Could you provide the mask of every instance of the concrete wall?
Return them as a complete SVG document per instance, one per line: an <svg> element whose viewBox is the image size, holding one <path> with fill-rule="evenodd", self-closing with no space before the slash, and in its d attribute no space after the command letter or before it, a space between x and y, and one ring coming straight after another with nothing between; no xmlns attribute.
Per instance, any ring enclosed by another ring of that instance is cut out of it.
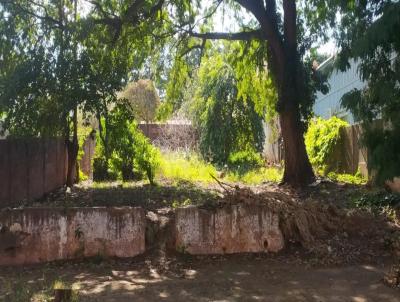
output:
<svg viewBox="0 0 400 302"><path fill-rule="evenodd" d="M12 139L0 140L0 207L13 206L17 206L25 200L33 200L65 184L67 167L67 151L65 145L64 140L60 138L52 139Z"/></svg>
<svg viewBox="0 0 400 302"><path fill-rule="evenodd" d="M55 260L80 258L99 255L109 257L133 257L145 251L145 215L142 208L120 208L31 208L7 210L0 211L0 265L17 265L37 263Z"/></svg>
<svg viewBox="0 0 400 302"><path fill-rule="evenodd" d="M284 239L282 233L279 228L279 219L278 215L272 212L266 206L248 205L232 205L212 210L201 209L194 207L179 208L176 210L175 227L175 243L177 251L186 252L192 254L217 254L234 253L257 252L277 252L284 248Z"/></svg>

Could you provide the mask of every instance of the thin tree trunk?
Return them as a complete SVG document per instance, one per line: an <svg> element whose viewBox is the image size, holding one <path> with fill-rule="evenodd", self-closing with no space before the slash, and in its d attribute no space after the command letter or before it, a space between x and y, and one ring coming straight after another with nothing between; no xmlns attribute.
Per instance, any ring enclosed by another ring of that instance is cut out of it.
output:
<svg viewBox="0 0 400 302"><path fill-rule="evenodd" d="M77 116L77 109L75 106L74 110L73 119L73 136L72 141L68 141L68 165L67 182L67 186L71 187L74 183L79 181L79 166L77 160L78 155L79 147L77 132L78 125Z"/></svg>
<svg viewBox="0 0 400 302"><path fill-rule="evenodd" d="M77 136L78 128L78 109L76 104L73 110L73 136L72 141L68 141L68 165L67 182L67 186L71 187L74 183L79 182L79 166L77 160L79 148L78 135ZM77 0L74 0L74 22L78 21L77 20ZM77 59L77 45L75 41L73 52L75 63Z"/></svg>

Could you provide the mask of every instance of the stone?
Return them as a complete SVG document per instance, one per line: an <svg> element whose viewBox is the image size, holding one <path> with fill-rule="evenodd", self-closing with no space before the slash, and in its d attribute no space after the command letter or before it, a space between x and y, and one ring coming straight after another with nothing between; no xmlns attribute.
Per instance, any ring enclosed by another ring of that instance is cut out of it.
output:
<svg viewBox="0 0 400 302"><path fill-rule="evenodd" d="M175 247L177 251L192 254L216 254L273 252L277 252L284 248L284 240L283 235L279 227L279 216L266 206L260 205L252 205L241 204L237 205L227 205L221 208L211 209L203 209L193 206L176 209L175 228Z"/></svg>

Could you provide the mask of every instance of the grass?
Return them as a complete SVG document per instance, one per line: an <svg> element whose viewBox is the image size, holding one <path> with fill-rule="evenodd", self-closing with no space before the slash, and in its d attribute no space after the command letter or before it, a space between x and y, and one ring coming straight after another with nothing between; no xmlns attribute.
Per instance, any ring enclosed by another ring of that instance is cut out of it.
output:
<svg viewBox="0 0 400 302"><path fill-rule="evenodd" d="M191 153L182 153L172 152L170 153L163 153L161 156L161 162L158 170L157 177L164 177L169 179L194 182L198 182L209 183L214 181L211 175L217 176L217 172L216 168L212 165L203 161L197 154Z"/></svg>
<svg viewBox="0 0 400 302"><path fill-rule="evenodd" d="M350 174L340 174L332 172L331 172L327 174L327 176L328 178L334 181L340 182L357 185L362 185L367 183L367 179L366 178L362 176L360 172L358 172L354 175Z"/></svg>
<svg viewBox="0 0 400 302"><path fill-rule="evenodd" d="M216 177L219 174L217 168L211 164L204 161L196 153L182 153L173 152L161 154L161 163L157 175L160 178L166 178L178 181L185 181L207 183L215 182L212 175ZM282 170L277 168L259 167L244 171L227 171L222 179L231 182L241 182L247 184L259 184L265 181L279 182L282 177Z"/></svg>

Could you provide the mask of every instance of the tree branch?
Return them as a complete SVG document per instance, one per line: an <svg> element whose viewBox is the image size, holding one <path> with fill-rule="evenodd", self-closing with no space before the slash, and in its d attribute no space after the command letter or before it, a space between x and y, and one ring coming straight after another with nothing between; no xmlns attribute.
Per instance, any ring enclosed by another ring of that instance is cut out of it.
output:
<svg viewBox="0 0 400 302"><path fill-rule="evenodd" d="M234 33L217 32L199 33L193 32L189 32L190 37L194 37L207 40L216 40L220 39L229 40L241 40L246 41L256 39L261 40L265 40L265 36L264 36L262 31L260 30L255 30L251 31L246 31Z"/></svg>
<svg viewBox="0 0 400 302"><path fill-rule="evenodd" d="M267 7L264 6L264 0L234 0L239 4L253 14L260 24L262 30L264 34L265 38L269 43L269 44L274 56L278 62L278 66L283 66L283 60L284 51L282 38L278 29L276 10L276 0L266 0Z"/></svg>

